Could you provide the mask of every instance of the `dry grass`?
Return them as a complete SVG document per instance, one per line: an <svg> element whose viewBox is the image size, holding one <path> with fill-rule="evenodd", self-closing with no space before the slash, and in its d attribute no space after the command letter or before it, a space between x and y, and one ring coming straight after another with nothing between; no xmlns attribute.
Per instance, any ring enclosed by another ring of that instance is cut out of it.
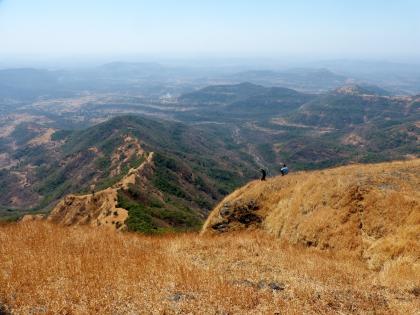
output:
<svg viewBox="0 0 420 315"><path fill-rule="evenodd" d="M240 230L258 227L264 229L280 239L291 243L335 251L337 253L350 253L365 260L370 268L390 274L384 277L389 279L397 273L400 280L403 276L407 286L412 286L416 275L418 281L420 270L420 158L416 160L368 165L352 165L321 171L295 173L284 177L271 178L265 182L254 181L230 195L213 211L205 225L204 231L211 233L229 230ZM250 203L258 205L258 209L248 212L261 218L262 223L244 224L240 222L240 213L232 219L231 213L241 211ZM229 226L218 230L220 224ZM404 273L396 272L404 269Z"/></svg>
<svg viewBox="0 0 420 315"><path fill-rule="evenodd" d="M251 314L415 314L420 306L415 287L400 287L397 279L381 279L380 273L367 269L363 262L350 256L338 255L313 248L304 248L288 245L261 232L236 233L219 236L200 236L192 234L151 237L113 232L108 229L80 227L62 227L45 222L24 222L16 224L0 226L0 303L7 305L14 314ZM284 286L284 290L273 290L265 285L258 287L260 280L266 283L275 282Z"/></svg>

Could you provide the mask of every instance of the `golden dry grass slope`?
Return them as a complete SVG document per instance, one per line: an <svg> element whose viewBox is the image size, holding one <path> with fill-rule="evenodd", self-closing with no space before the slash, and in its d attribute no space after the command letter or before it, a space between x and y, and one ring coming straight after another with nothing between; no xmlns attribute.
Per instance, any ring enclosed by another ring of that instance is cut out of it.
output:
<svg viewBox="0 0 420 315"><path fill-rule="evenodd" d="M369 165L353 165L320 171L304 172L272 178L264 182L254 181L225 198L210 215L203 229L203 233L219 233L238 230L262 228L280 239L296 244L347 253L351 253L364 259L370 268L380 270L407 268L417 272L418 278L420 270L420 158L415 160Z"/></svg>
<svg viewBox="0 0 420 315"><path fill-rule="evenodd" d="M416 314L420 308L420 285L418 277L404 278L404 273L382 275L376 271L368 269L363 261L348 255L291 245L261 231L250 231L220 235L175 234L162 236L146 236L128 233L117 233L104 227L90 228L83 226L64 227L44 221L35 221L0 226L0 304L14 314L244 314Z"/></svg>
<svg viewBox="0 0 420 315"><path fill-rule="evenodd" d="M0 310L17 314L418 314L420 307L419 228L419 160L372 165L356 165L321 171L295 174L271 179L265 182L253 182L230 195L214 210L200 235L194 233L151 236L129 233L116 233L102 225L95 228L77 225L66 227L43 220L32 220L16 223L0 225Z"/></svg>

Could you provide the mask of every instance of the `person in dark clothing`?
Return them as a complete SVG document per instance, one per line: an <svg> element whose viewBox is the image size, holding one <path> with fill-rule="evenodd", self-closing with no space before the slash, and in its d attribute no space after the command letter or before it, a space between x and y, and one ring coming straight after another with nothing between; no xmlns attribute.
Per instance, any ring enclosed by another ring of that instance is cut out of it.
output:
<svg viewBox="0 0 420 315"><path fill-rule="evenodd" d="M265 181L266 179L266 171L264 169L260 169L261 175L261 181Z"/></svg>
<svg viewBox="0 0 420 315"><path fill-rule="evenodd" d="M287 174L288 174L289 170L287 166L285 165L287 164L283 164L283 166L280 171L282 175L283 176Z"/></svg>

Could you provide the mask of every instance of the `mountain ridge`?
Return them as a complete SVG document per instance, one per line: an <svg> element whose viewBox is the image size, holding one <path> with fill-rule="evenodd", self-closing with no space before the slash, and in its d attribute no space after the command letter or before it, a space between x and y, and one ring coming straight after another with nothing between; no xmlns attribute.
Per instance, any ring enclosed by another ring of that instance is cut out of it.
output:
<svg viewBox="0 0 420 315"><path fill-rule="evenodd" d="M47 212L56 207L57 202L69 194L90 196L92 184L97 192L108 188L117 190L117 208L123 208L136 214L129 217L128 229L146 232L154 232L162 228L197 229L214 203L247 179L256 175L256 169L251 158L244 152L232 149L230 144L218 130L213 131L174 122L155 120L134 116L121 116L84 130L66 132L58 131L51 136L56 145L52 146L42 143L36 146L24 147L25 159L21 159L19 168L2 171L0 179L7 184L3 188L20 198L11 200L9 194L0 194L0 199L6 206L20 201L30 202L35 211ZM148 171L140 178L134 172L152 157ZM27 204L19 204L29 212L33 212ZM5 210L8 216L21 211ZM11 179L18 176L22 177L22 183ZM27 155L28 150L35 150L36 154ZM93 199L85 197L87 203L92 203ZM28 199L27 194L38 198ZM137 216L138 221L130 221Z"/></svg>

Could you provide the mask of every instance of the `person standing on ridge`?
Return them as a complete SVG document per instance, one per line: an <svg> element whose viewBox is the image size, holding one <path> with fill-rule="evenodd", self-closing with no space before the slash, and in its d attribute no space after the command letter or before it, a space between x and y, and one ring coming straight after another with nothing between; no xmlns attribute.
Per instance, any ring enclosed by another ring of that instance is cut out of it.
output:
<svg viewBox="0 0 420 315"><path fill-rule="evenodd" d="M260 171L262 176L261 177L261 181L265 181L266 179L266 171L264 169L260 169Z"/></svg>
<svg viewBox="0 0 420 315"><path fill-rule="evenodd" d="M283 176L288 174L289 170L287 166L285 165L287 164L283 164L283 166L280 171L282 175Z"/></svg>

